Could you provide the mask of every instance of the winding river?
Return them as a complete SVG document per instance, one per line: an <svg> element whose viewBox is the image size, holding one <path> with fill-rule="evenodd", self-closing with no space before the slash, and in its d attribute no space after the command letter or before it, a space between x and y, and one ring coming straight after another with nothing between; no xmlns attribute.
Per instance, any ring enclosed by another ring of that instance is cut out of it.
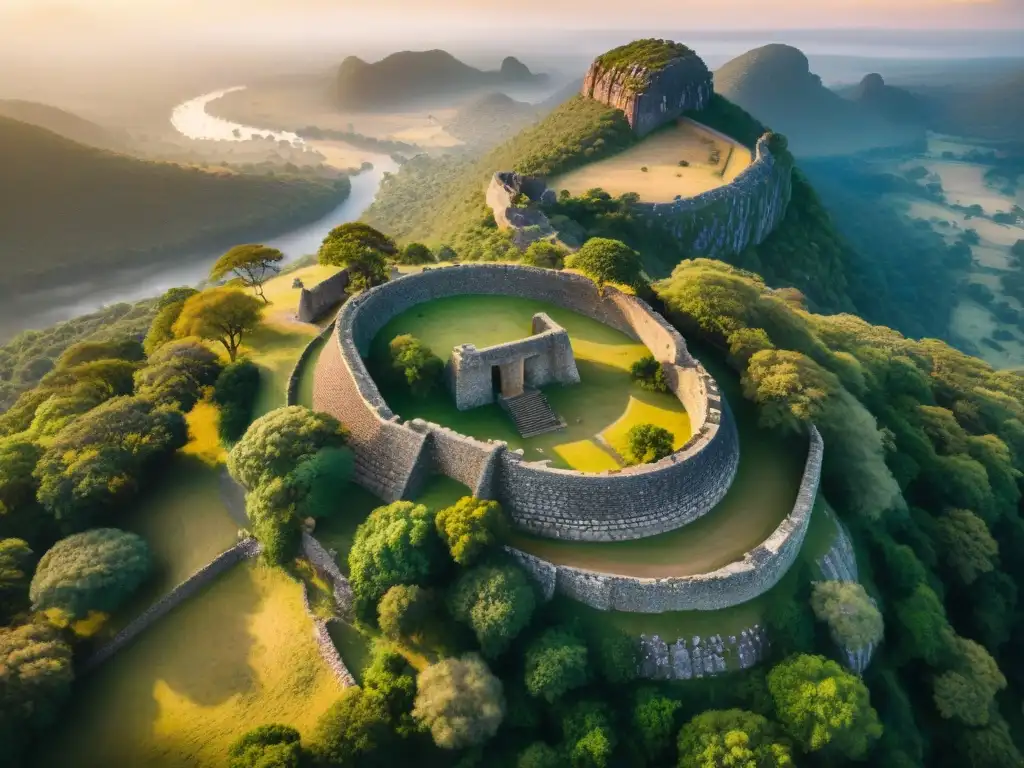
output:
<svg viewBox="0 0 1024 768"><path fill-rule="evenodd" d="M194 251L166 259L165 263L107 273L101 280L73 282L0 302L0 344L24 329L40 328L94 311L109 304L135 301L158 294L171 287L198 284L205 278L212 263L220 255L220 251ZM267 245L280 249L290 261L315 252L325 236L333 227L358 218L372 202L379 188L384 173L397 171L397 165L388 155L367 155L374 168L351 178L351 195L324 217L314 222L264 241ZM170 119L175 129L188 139L237 141L255 134L296 143L303 142L296 134L251 127L212 116L206 112L206 104L245 86L210 92L175 106Z"/></svg>

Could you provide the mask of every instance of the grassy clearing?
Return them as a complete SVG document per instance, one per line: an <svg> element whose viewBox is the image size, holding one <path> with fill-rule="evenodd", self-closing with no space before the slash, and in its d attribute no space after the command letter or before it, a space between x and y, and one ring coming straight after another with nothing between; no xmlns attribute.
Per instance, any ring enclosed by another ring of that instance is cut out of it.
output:
<svg viewBox="0 0 1024 768"><path fill-rule="evenodd" d="M370 347L373 360L386 359L388 342L399 334L412 333L429 345L438 356L448 359L454 346L467 342L482 347L529 336L533 313L544 311L569 332L582 384L567 387L553 386L544 389L553 408L568 424L564 430L524 440L497 403L463 412L457 410L447 390L441 388L426 399L415 399L402 387L381 382L381 390L393 410L405 419L421 417L477 438L506 440L512 449L523 448L526 460L551 459L552 466L594 471L618 467L596 437L614 424L616 433L626 431L640 418L655 416L665 419L678 440L684 442L690 435L683 407L673 395L645 391L630 379L629 366L650 352L642 345L607 325L549 303L512 297L467 295L446 298L412 308L387 323Z"/></svg>
<svg viewBox="0 0 1024 768"><path fill-rule="evenodd" d="M551 180L550 185L555 190L567 189L576 196L596 186L615 196L635 191L643 201L668 202L678 196L689 197L717 187L730 181L751 164L751 151L736 142L727 141L691 121L681 120L656 132L639 143L614 156L589 164ZM717 151L717 160L711 160L711 151ZM688 167L680 167L680 161L688 162Z"/></svg>
<svg viewBox="0 0 1024 768"><path fill-rule="evenodd" d="M190 441L181 451L184 455L193 457L209 466L216 466L223 463L226 457L226 451L221 444L218 432L218 407L207 399L197 403L187 415L186 420L189 429Z"/></svg>
<svg viewBox="0 0 1024 768"><path fill-rule="evenodd" d="M338 685L318 654L302 604L299 585L280 572L249 562L226 573L202 593L182 605L98 671L78 682L71 705L35 761L35 766L75 766L79 768L108 768L112 766L147 766L165 768L224 765L227 747L234 738L256 725L281 721L308 733L319 715L339 696Z"/></svg>
<svg viewBox="0 0 1024 768"><path fill-rule="evenodd" d="M678 450L686 443L692 433L689 417L685 411L666 408L659 402L650 402L631 397L625 413L622 417L601 433L606 441L622 456L628 456L628 432L634 425L647 423L656 424L665 428L673 434L673 447Z"/></svg>

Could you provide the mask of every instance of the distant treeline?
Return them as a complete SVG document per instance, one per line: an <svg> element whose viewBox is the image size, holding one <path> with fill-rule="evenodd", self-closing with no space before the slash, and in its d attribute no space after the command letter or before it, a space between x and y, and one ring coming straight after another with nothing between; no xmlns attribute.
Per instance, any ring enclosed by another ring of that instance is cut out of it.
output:
<svg viewBox="0 0 1024 768"><path fill-rule="evenodd" d="M418 146L404 142L387 139L380 139L353 132L321 128L314 126L308 126L297 131L297 135L304 139L317 140L330 140L343 141L357 148L377 151L381 153L408 152L415 152L419 150Z"/></svg>

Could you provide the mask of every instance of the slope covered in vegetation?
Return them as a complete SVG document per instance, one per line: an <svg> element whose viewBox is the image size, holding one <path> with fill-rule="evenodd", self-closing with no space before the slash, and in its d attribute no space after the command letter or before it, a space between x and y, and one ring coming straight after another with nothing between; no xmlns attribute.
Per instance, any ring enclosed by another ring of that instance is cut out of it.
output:
<svg viewBox="0 0 1024 768"><path fill-rule="evenodd" d="M80 277L98 277L106 270L132 266L197 247L221 247L243 240L265 237L324 215L343 200L349 192L349 180L328 181L216 173L170 164L147 162L81 145L26 123L0 118L0 189L8 191L0 208L0 250L5 268L0 294L27 290Z"/></svg>

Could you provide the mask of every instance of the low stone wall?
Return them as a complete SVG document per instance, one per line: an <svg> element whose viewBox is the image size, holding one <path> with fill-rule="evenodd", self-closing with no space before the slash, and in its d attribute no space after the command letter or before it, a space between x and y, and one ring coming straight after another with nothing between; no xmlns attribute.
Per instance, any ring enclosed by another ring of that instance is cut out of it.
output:
<svg viewBox="0 0 1024 768"><path fill-rule="evenodd" d="M346 290L349 280L348 271L343 269L334 275L322 281L311 289L302 288L297 313L297 317L300 321L312 323L333 307L345 300L347 296Z"/></svg>
<svg viewBox="0 0 1024 768"><path fill-rule="evenodd" d="M669 231L690 254L716 258L739 253L748 247L762 243L784 218L792 193L792 166L790 161L775 157L769 147L769 133L757 140L752 164L730 183L689 198L681 198L669 203L638 203L634 208L652 223Z"/></svg>
<svg viewBox="0 0 1024 768"><path fill-rule="evenodd" d="M640 653L639 676L645 679L664 680L686 680L719 675L728 672L752 667L767 655L769 645L767 633L760 624L742 630L738 635L723 636L717 633L704 638L696 636L689 639L680 638L670 644L656 634L649 637L642 634L639 643Z"/></svg>
<svg viewBox="0 0 1024 768"><path fill-rule="evenodd" d="M314 408L334 415L349 428L356 455L355 481L389 501L414 496L430 473L441 473L464 483L480 497L498 499L516 524L534 532L557 537L601 541L635 538L671 530L694 520L712 509L726 493L738 467L738 441L733 420L712 378L689 353L682 336L644 302L610 287L600 291L591 280L576 274L512 265L473 264L431 269L394 279L348 301L339 312L334 335L319 357L314 388ZM657 463L600 473L553 469L545 462L528 462L502 444L474 440L424 422L403 423L386 404L362 360L376 334L393 317L418 304L460 294L511 295L548 301L603 322L645 343L664 368L671 387L687 409L695 433L683 448Z"/></svg>
<svg viewBox="0 0 1024 768"><path fill-rule="evenodd" d="M302 373L311 356L319 343L332 334L336 320L332 321L304 347L289 376L286 393L286 404L290 406L298 404L298 392Z"/></svg>
<svg viewBox="0 0 1024 768"><path fill-rule="evenodd" d="M691 576L654 579L617 575L552 564L525 553L515 555L520 563L534 576L543 593L551 593L552 572L554 568L554 591L601 610L648 613L688 610L718 610L743 603L771 589L789 569L798 556L809 524L818 489L823 451L823 442L817 429L811 427L808 456L793 510L766 540L740 560L708 573Z"/></svg>
<svg viewBox="0 0 1024 768"><path fill-rule="evenodd" d="M262 548L254 538L246 538L223 552L149 607L88 658L84 661L79 670L83 673L91 671L113 656L161 618L216 579L220 575L244 560L257 556Z"/></svg>

